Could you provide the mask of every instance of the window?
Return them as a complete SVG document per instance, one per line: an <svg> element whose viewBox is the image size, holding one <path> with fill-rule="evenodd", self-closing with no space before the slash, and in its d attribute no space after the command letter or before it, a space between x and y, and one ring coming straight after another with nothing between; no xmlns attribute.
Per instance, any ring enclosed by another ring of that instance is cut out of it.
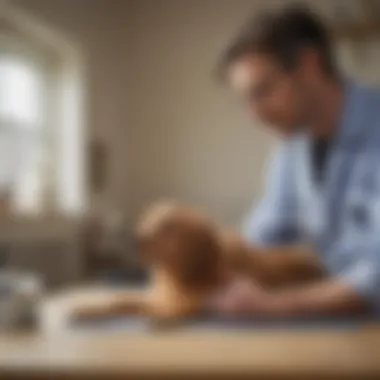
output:
<svg viewBox="0 0 380 380"><path fill-rule="evenodd" d="M43 173L42 168L44 160L44 133L46 122L46 112L48 108L46 96L43 90L44 84L44 73L42 67L38 67L35 62L24 54L17 54L5 49L3 44L0 59L0 194L4 197L9 197L18 212L37 212L41 207L41 199L43 183Z"/></svg>
<svg viewBox="0 0 380 380"><path fill-rule="evenodd" d="M82 211L84 206L83 146L83 130L81 90L80 63L73 52L64 48L59 49L59 44L44 44L43 39L31 38L26 34L21 33L7 19L6 28L2 27L0 18L0 198L7 199L16 215L39 215L49 213L76 214Z"/></svg>

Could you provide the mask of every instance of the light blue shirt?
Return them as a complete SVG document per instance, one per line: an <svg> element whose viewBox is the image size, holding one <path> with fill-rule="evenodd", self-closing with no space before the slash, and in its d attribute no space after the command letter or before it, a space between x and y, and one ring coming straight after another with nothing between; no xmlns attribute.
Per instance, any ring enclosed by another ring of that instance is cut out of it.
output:
<svg viewBox="0 0 380 380"><path fill-rule="evenodd" d="M352 83L346 84L344 105L339 130L329 154L325 181L319 188L314 182L311 171L309 146L310 140L306 133L283 141L276 151L268 172L267 187L264 198L250 214L244 227L245 236L252 242L266 245L304 241L313 244L331 275L339 277L363 297L369 300L380 312L380 91Z"/></svg>

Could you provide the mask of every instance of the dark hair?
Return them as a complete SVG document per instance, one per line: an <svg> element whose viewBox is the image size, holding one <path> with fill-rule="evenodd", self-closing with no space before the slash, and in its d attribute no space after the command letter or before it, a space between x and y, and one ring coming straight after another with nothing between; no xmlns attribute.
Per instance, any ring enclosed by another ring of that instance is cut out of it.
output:
<svg viewBox="0 0 380 380"><path fill-rule="evenodd" d="M272 56L285 70L292 70L297 66L299 57L302 51L307 48L311 48L317 50L320 55L321 64L326 74L333 76L337 76L337 71L333 54L332 49L330 36L327 29L323 23L311 10L299 5L294 5L277 10L271 10L260 13L249 22L240 32L234 41L228 46L221 59L218 66L218 73L221 78L225 77L226 71L231 64L242 57L248 54L263 53Z"/></svg>

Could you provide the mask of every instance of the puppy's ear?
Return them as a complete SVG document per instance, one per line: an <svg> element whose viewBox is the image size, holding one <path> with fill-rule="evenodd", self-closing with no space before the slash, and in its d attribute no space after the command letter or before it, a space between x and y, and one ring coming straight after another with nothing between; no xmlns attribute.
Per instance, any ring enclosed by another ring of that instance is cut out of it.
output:
<svg viewBox="0 0 380 380"><path fill-rule="evenodd" d="M140 260L144 263L146 263L151 262L152 258L152 254L151 245L150 239L149 239L145 236L140 235L136 235L136 246L139 257Z"/></svg>
<svg viewBox="0 0 380 380"><path fill-rule="evenodd" d="M196 286L202 286L214 281L219 272L220 267L221 247L216 233L210 228L199 228L201 227L188 231L184 240L181 258L181 271L184 282Z"/></svg>

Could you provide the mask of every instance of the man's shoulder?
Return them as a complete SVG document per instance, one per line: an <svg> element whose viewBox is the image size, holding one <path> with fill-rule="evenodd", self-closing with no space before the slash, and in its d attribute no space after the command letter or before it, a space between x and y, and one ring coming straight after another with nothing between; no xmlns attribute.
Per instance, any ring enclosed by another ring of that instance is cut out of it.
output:
<svg viewBox="0 0 380 380"><path fill-rule="evenodd" d="M360 104L361 108L365 111L371 111L372 114L380 115L380 86L374 85L365 84L357 82L353 82L351 85L355 94L355 98Z"/></svg>
<svg viewBox="0 0 380 380"><path fill-rule="evenodd" d="M380 87L373 86L366 84L351 81L346 89L346 102L342 118L343 118L342 124L343 130L342 136L347 137L354 142L352 143L359 144L364 141L377 144L380 139Z"/></svg>
<svg viewBox="0 0 380 380"><path fill-rule="evenodd" d="M351 82L354 87L363 94L365 94L368 96L380 97L380 85L376 84L370 84L357 81L352 81L354 82Z"/></svg>
<svg viewBox="0 0 380 380"><path fill-rule="evenodd" d="M380 86L374 86L366 85L360 84L362 85L357 85L359 94L358 98L361 104L361 110L362 122L364 122L368 125L363 130L371 139L375 139L377 143L380 142Z"/></svg>
<svg viewBox="0 0 380 380"><path fill-rule="evenodd" d="M355 84L359 95L357 98L360 103L360 112L355 119L357 122L357 130L358 132L356 141L359 147L361 147L360 152L361 152L360 156L363 162L371 163L371 168L375 163L377 166L380 159L380 87L363 84Z"/></svg>

